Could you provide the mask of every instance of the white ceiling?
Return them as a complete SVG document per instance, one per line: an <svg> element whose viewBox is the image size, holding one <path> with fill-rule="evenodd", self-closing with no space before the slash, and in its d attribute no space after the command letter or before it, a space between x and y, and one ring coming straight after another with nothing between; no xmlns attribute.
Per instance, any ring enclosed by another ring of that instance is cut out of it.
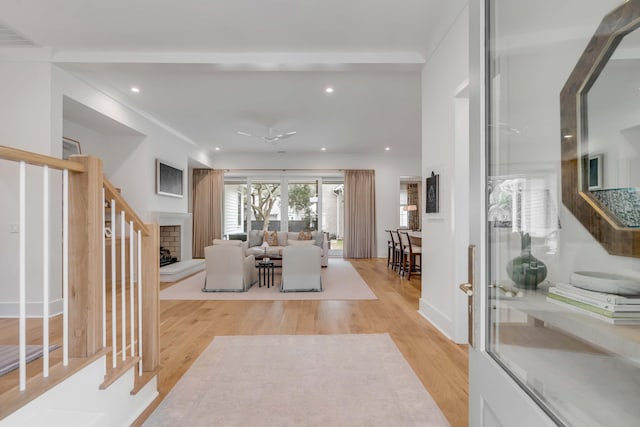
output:
<svg viewBox="0 0 640 427"><path fill-rule="evenodd" d="M51 53L51 60L91 84L132 106L145 111L192 141L207 148L221 147L222 152L270 151L307 152L326 147L330 152L359 154L382 150L388 145L396 152L415 152L420 143L421 65L464 5L464 0L209 0L139 0L133 1L65 0L53 2L48 0L15 1L0 0L0 22ZM270 127L279 132L297 131L296 135L273 146L257 139L237 135L237 130L266 135ZM142 90L137 95L128 90L133 84ZM323 91L329 85L336 89L331 96Z"/></svg>

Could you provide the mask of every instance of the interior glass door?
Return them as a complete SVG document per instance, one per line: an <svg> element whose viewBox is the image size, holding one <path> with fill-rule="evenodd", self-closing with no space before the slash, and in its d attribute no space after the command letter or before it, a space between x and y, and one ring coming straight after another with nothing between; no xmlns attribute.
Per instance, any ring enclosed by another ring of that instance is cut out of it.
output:
<svg viewBox="0 0 640 427"><path fill-rule="evenodd" d="M343 256L344 226L344 178L323 178L321 196L322 203L321 207L322 231L329 234L329 256Z"/></svg>
<svg viewBox="0 0 640 427"><path fill-rule="evenodd" d="M318 216L319 196L318 192L319 184L318 180L312 180L290 179L287 186L288 194L288 231L294 232L305 231L318 231Z"/></svg>
<svg viewBox="0 0 640 427"><path fill-rule="evenodd" d="M261 179L259 180L250 180L249 186L250 190L247 204L250 214L251 230L279 231L283 231L282 224L282 214L281 210L282 202L281 196L282 192L282 184L281 180Z"/></svg>
<svg viewBox="0 0 640 427"><path fill-rule="evenodd" d="M568 185L566 148L573 138L587 136L565 133L561 127L560 93L603 18L623 3L619 1L589 0L559 4L555 1L489 0L487 4L488 31L487 110L487 222L488 320L486 350L557 424L576 426L635 426L640 420L640 283L640 261L634 256L618 256L607 253L603 234L587 230L573 212L563 205L563 187ZM589 127L594 120L613 132L626 148L609 151L604 141L581 142L579 155L574 164L577 169L595 157L607 167L606 158L617 160L608 167L617 170L631 162L638 168L639 139L629 136L640 128L640 68L636 68L629 79L617 79L606 96L599 95L598 108L589 111L618 112L623 99L634 97L633 112L624 123L612 114L589 115ZM640 57L629 57L630 51L613 55L617 67L625 66L625 58L640 65ZM567 111L579 122L585 119L584 111ZM600 170L606 180L611 170ZM631 208L637 216L637 206Z"/></svg>

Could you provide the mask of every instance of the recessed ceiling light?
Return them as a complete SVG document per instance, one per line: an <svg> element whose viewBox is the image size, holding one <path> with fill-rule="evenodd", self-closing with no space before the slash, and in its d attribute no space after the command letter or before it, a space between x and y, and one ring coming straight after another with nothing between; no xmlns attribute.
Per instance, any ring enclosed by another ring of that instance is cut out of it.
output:
<svg viewBox="0 0 640 427"><path fill-rule="evenodd" d="M322 147L321 150L321 151L325 151L328 149L326 147Z"/></svg>
<svg viewBox="0 0 640 427"><path fill-rule="evenodd" d="M131 91L135 93L139 93L140 91L140 89L138 87L134 86L130 88Z"/></svg>
<svg viewBox="0 0 640 427"><path fill-rule="evenodd" d="M392 149L389 147L385 147L385 151L389 151Z"/></svg>
<svg viewBox="0 0 640 427"><path fill-rule="evenodd" d="M329 94L333 93L334 91L333 87L326 87L325 92Z"/></svg>
<svg viewBox="0 0 640 427"><path fill-rule="evenodd" d="M219 151L222 149L219 147L215 147L215 151Z"/></svg>

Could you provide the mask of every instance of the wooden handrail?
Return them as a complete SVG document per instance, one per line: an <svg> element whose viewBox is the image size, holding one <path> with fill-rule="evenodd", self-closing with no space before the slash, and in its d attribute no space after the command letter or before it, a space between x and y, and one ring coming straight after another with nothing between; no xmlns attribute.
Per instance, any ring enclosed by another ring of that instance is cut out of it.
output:
<svg viewBox="0 0 640 427"><path fill-rule="evenodd" d="M45 166L60 170L66 169L73 172L86 172L85 167L80 163L75 162L71 160L64 160L53 157L30 152L0 145L0 158L13 161L25 161L26 163L38 166Z"/></svg>
<svg viewBox="0 0 640 427"><path fill-rule="evenodd" d="M105 196L108 201L115 200L118 211L124 211L127 217L132 218L136 229L140 229L143 236L148 236L149 232L146 226L117 190L116 187L112 185L105 176L103 179L103 184L105 191Z"/></svg>

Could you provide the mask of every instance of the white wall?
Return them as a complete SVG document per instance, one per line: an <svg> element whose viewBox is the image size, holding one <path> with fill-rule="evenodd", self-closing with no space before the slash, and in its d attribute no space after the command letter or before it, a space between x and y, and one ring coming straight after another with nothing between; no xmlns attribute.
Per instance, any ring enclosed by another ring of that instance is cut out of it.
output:
<svg viewBox="0 0 640 427"><path fill-rule="evenodd" d="M348 169L374 169L376 178L376 209L377 257L387 257L387 237L384 231L390 228L397 228L399 224L399 216L398 212L399 204L400 177L410 175L420 175L420 160L419 147L417 147L415 156L395 155L391 152L366 156L355 156L335 155L328 153L321 153L314 155L277 154L257 156L222 154L214 158L213 167L220 169L312 169L325 170Z"/></svg>
<svg viewBox="0 0 640 427"><path fill-rule="evenodd" d="M61 157L63 135L80 141L83 154L96 155L103 158L106 175L116 187L122 188L122 194L143 220L152 219L155 211L188 213L187 198L179 199L155 195L155 158L168 159L187 170L189 159L196 159L200 164L211 165L211 158L207 152L187 142L129 108L71 75L46 62L1 62L0 72L0 144L56 157ZM9 233L10 225L18 223L18 166L1 160L0 177L0 195L8 208L0 211L0 232L3 236L0 248L0 269L4 277L0 284L0 316L8 316L17 314L18 284L18 234ZM42 219L41 214L42 174L38 168L28 166L27 187L28 192L27 205L27 290L28 312L37 316L41 311L37 302L41 300ZM59 172L51 172L51 231L50 235L51 271L51 312L59 311L61 294L60 242L61 182ZM70 98L132 130L131 135L105 134L93 129L91 123L64 122L63 100L65 96Z"/></svg>
<svg viewBox="0 0 640 427"><path fill-rule="evenodd" d="M0 144L45 154L50 153L53 140L51 136L52 121L51 114L51 67L48 63L33 62L24 64L12 62L5 62L0 67ZM18 287L19 279L18 260L19 234L10 233L10 225L17 225L19 216L18 203L19 186L18 167L16 163L0 160L0 196L4 207L0 211L0 271L2 275L0 282L0 315L17 315ZM27 272L27 300L34 303L43 301L41 295L42 274L41 262L42 256L42 220L40 214L42 210L42 169L27 165L27 229L26 234ZM52 181L51 190L52 194L59 194L59 173L51 172ZM59 245L56 246L54 237L59 233L52 232L50 250L59 252ZM52 289L51 301L58 301L61 295L60 289ZM41 312L39 305L28 305L28 313L32 314ZM52 264L52 277L60 277L60 270ZM52 209L53 220L59 219L58 210Z"/></svg>
<svg viewBox="0 0 640 427"><path fill-rule="evenodd" d="M468 241L468 233L462 228L456 227L457 210L462 208L455 204L457 190L454 184L457 171L456 156L456 127L455 118L456 96L468 80L468 8L465 7L423 69L422 74L423 124L422 177L430 176L432 171L440 175L439 185L440 195L439 203L441 211L437 214L423 214L423 253L422 296L420 302L420 313L428 319L450 338L459 340L460 330L456 331L457 325L465 320L456 316L462 293L457 290L459 272L461 265L466 273L466 259L460 259L458 240Z"/></svg>
<svg viewBox="0 0 640 427"><path fill-rule="evenodd" d="M100 142L80 141L84 154L102 155L107 175L114 185L122 189L122 194L143 219L149 220L151 211L188 213L188 197L178 198L155 195L155 159L160 158L184 169L187 176L189 158L195 159L202 164L211 165L211 157L209 153L171 133L162 127L137 113L123 104L97 90L63 70L54 67L53 98L56 102L53 113L53 121L61 123L65 115L62 106L62 97L66 96L116 121L138 133L142 137L130 136L107 135ZM78 122L79 127L69 127L69 120L64 130L91 137L91 134L86 134L87 126ZM85 145L93 151L89 152L83 149ZM61 128L59 136L63 137Z"/></svg>

